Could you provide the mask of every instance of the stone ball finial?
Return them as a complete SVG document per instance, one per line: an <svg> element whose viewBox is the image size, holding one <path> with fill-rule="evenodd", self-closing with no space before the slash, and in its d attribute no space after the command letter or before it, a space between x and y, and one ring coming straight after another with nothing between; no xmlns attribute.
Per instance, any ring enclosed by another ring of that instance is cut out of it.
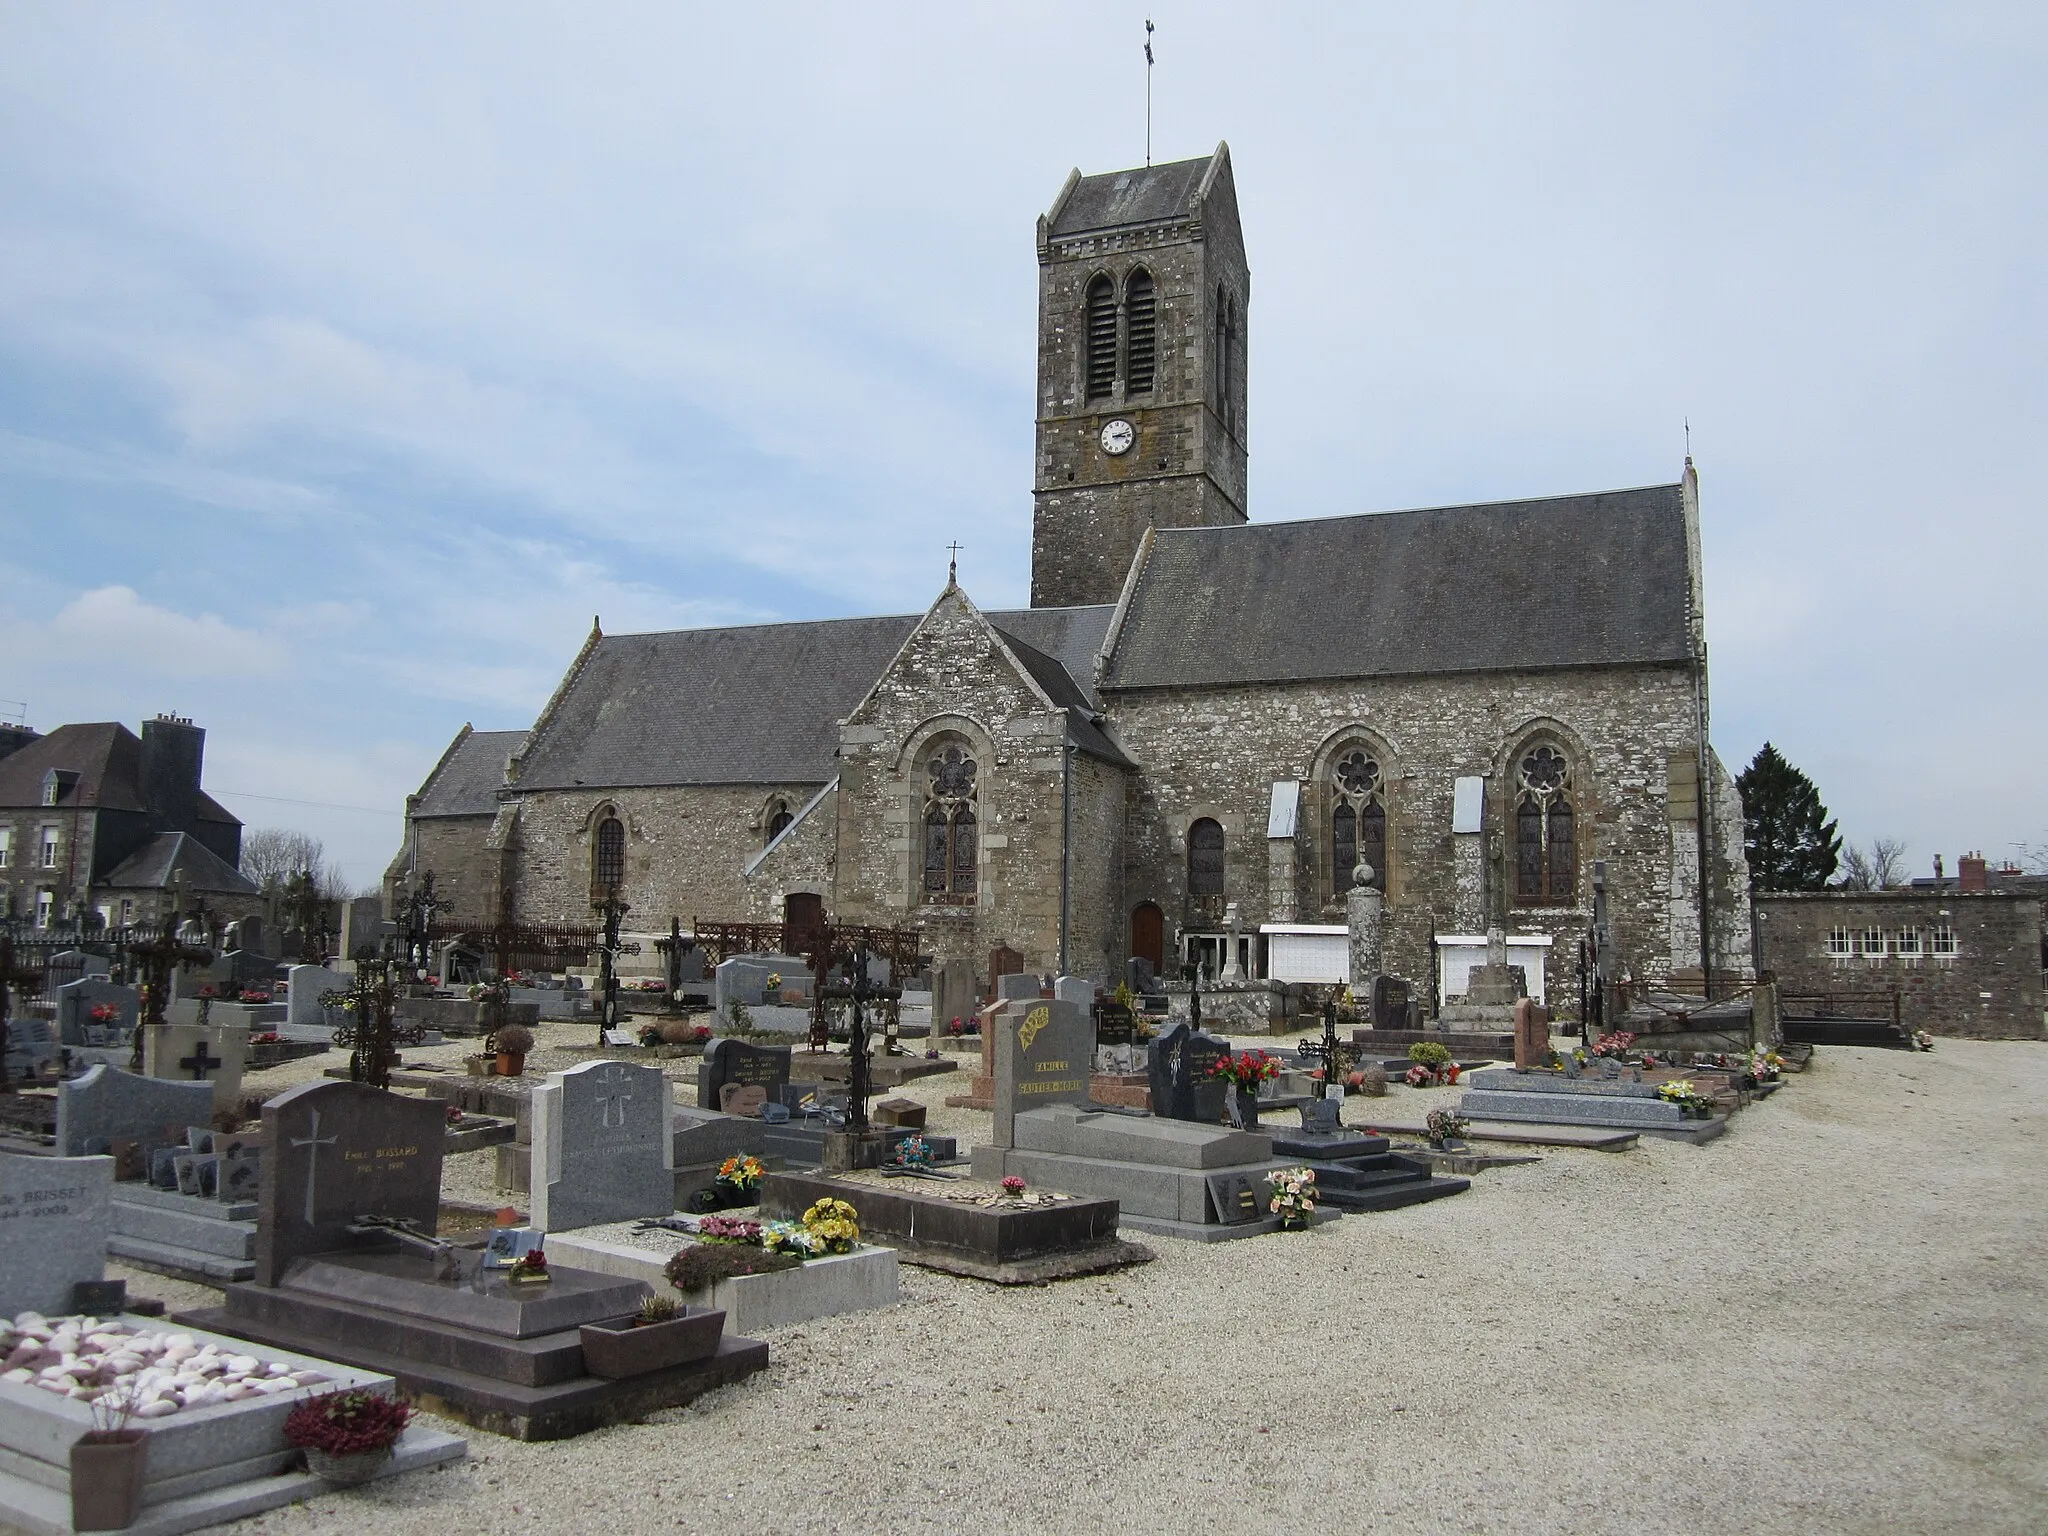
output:
<svg viewBox="0 0 2048 1536"><path fill-rule="evenodd" d="M1353 878L1353 882L1356 887L1363 888L1370 886L1376 877L1376 872L1370 864L1361 860L1355 866Z"/></svg>

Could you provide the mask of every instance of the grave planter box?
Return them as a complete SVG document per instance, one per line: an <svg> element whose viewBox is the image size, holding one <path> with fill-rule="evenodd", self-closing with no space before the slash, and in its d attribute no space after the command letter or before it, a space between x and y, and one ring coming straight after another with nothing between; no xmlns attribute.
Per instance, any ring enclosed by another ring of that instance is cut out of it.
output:
<svg viewBox="0 0 2048 1536"><path fill-rule="evenodd" d="M631 1317L581 1326L579 1331L586 1369L592 1375L615 1380L709 1357L716 1351L726 1318L724 1311L690 1306L670 1320L643 1325Z"/></svg>
<svg viewBox="0 0 2048 1536"><path fill-rule="evenodd" d="M790 1326L824 1317L894 1305L899 1299L898 1254L892 1249L861 1243L852 1253L811 1259L793 1269L753 1275L734 1276L692 1296L692 1313L709 1312L722 1317L725 1332L749 1337L765 1329ZM671 1255L692 1241L677 1233L673 1245L657 1250L593 1235L606 1229L592 1229L592 1233L550 1233L547 1251L561 1261L602 1273L643 1280L658 1291L667 1290L665 1267Z"/></svg>

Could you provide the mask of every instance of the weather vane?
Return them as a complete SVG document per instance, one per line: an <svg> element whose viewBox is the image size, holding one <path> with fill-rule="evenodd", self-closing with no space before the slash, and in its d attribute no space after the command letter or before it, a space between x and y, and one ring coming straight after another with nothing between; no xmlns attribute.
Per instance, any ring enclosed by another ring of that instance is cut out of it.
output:
<svg viewBox="0 0 2048 1536"><path fill-rule="evenodd" d="M1152 20L1148 17L1145 22L1146 39L1144 45L1144 54L1146 62L1146 167L1150 167L1152 163L1152 72L1154 60L1151 38L1155 28Z"/></svg>

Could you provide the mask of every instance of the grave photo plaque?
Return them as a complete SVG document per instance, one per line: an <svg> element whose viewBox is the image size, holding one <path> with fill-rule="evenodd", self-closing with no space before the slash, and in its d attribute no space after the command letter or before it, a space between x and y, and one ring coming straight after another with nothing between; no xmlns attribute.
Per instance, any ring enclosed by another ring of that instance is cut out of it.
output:
<svg viewBox="0 0 2048 1536"><path fill-rule="evenodd" d="M783 1089L790 1081L791 1048L787 1046L755 1047L739 1040L719 1039L708 1045L700 1077L698 1108L745 1113L728 1109L725 1092L728 1087L759 1087L762 1091L762 1102L779 1100Z"/></svg>

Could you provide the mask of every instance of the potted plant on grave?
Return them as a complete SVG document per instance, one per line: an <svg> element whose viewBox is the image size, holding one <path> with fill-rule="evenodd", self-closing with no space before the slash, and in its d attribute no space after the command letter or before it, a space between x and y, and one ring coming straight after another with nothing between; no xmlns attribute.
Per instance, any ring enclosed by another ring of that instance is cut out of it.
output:
<svg viewBox="0 0 2048 1536"><path fill-rule="evenodd" d="M407 1402L362 1389L324 1394L300 1404L287 1417L284 1428L286 1443L304 1450L309 1470L333 1486L354 1486L371 1480L389 1459L413 1411Z"/></svg>
<svg viewBox="0 0 2048 1536"><path fill-rule="evenodd" d="M578 1334L589 1374L608 1379L635 1376L708 1357L716 1351L726 1315L723 1310L683 1306L674 1297L651 1294L642 1299L638 1312L628 1317L580 1326Z"/></svg>
<svg viewBox="0 0 2048 1536"><path fill-rule="evenodd" d="M1304 1230L1310 1225L1316 1205L1316 1178L1313 1170L1306 1167L1277 1170L1266 1175L1265 1181L1272 1190L1268 1203L1269 1211L1278 1217L1282 1230Z"/></svg>
<svg viewBox="0 0 2048 1536"><path fill-rule="evenodd" d="M1275 1058L1262 1051L1247 1051L1234 1056L1224 1055L1213 1064L1208 1074L1210 1078L1224 1080L1235 1099L1238 1120L1245 1129L1255 1129L1258 1124L1258 1084L1278 1077L1279 1065Z"/></svg>
<svg viewBox="0 0 2048 1536"><path fill-rule="evenodd" d="M533 1032L524 1026L515 1024L499 1029L494 1036L497 1076L515 1077L523 1074L526 1055L534 1045Z"/></svg>
<svg viewBox="0 0 2048 1536"><path fill-rule="evenodd" d="M109 1389L90 1401L94 1427L72 1445L69 1458L73 1528L79 1531L123 1530L135 1522L140 1511L148 1454L148 1435L131 1423L139 1403L134 1390Z"/></svg>
<svg viewBox="0 0 2048 1536"><path fill-rule="evenodd" d="M1425 1126L1428 1142L1432 1149L1443 1150L1462 1145L1462 1139L1468 1127L1467 1119L1450 1109L1437 1109L1431 1111L1426 1118Z"/></svg>
<svg viewBox="0 0 2048 1536"><path fill-rule="evenodd" d="M1710 1117L1714 1107L1712 1098L1697 1091L1690 1079L1675 1079L1658 1085L1657 1098L1679 1106L1684 1116L1696 1118Z"/></svg>

